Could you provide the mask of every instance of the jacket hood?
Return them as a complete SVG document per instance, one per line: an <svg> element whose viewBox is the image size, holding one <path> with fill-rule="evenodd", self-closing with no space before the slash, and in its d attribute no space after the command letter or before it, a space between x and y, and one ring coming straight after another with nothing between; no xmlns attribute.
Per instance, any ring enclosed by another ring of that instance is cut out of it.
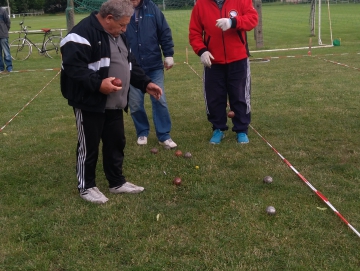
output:
<svg viewBox="0 0 360 271"><path fill-rule="evenodd" d="M98 11L93 11L91 14L90 19L91 23L94 27L100 31L105 31L103 27L100 23L96 16L98 13Z"/></svg>
<svg viewBox="0 0 360 271"><path fill-rule="evenodd" d="M139 4L135 9L140 9L144 6L146 6L146 5L148 1L149 0L141 0Z"/></svg>

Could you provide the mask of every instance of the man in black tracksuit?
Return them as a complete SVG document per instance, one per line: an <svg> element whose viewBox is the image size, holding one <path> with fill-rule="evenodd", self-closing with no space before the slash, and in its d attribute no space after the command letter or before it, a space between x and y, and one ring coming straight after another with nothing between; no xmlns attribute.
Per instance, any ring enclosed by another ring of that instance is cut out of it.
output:
<svg viewBox="0 0 360 271"><path fill-rule="evenodd" d="M123 111L127 109L128 92L130 83L158 100L161 96L162 92L160 87L153 83L136 62L135 58L131 54L124 33L134 11L131 2L124 0L109 0L102 4L99 12L95 12L77 24L61 42L62 63L61 78L61 90L64 97L68 100L68 104L73 107L75 115L78 133L77 156L77 165L76 169L80 196L85 200L96 203L104 203L109 199L96 187L95 178L95 172L98 156L100 140L102 140L103 168L109 184L109 192L114 193L139 193L145 189L127 181L122 172L122 167L124 156L125 139L123 117ZM122 87L115 86L112 82L114 78L120 78L122 82Z"/></svg>

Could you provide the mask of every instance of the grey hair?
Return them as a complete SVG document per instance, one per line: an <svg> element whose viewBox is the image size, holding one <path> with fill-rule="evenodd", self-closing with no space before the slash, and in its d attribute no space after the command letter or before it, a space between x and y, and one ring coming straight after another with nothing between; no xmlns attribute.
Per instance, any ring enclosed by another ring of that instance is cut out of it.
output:
<svg viewBox="0 0 360 271"><path fill-rule="evenodd" d="M123 17L125 16L130 17L134 14L134 9L133 5L130 0L108 0L102 4L100 8L99 13L102 18L104 18L109 15L113 16L114 20L118 20Z"/></svg>

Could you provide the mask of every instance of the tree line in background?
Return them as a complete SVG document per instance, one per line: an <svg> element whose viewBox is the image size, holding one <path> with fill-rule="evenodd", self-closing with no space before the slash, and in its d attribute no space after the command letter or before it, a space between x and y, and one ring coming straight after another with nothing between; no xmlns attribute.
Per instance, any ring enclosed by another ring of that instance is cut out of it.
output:
<svg viewBox="0 0 360 271"><path fill-rule="evenodd" d="M12 14L27 13L35 11L39 11L41 10L47 13L54 13L65 12L67 5L67 0L0 0L0 6L7 6L9 2L10 9ZM194 4L195 0L153 0L161 9L168 8L166 9L181 8L192 8ZM84 4L94 4L99 5L106 0L95 0L93 1L84 1L83 5ZM83 2L81 1L73 1L76 2Z"/></svg>
<svg viewBox="0 0 360 271"><path fill-rule="evenodd" d="M187 8L191 8L194 6L195 0L151 0L161 8L164 9L164 4L166 9L168 8L172 9L175 8L182 8L180 9Z"/></svg>
<svg viewBox="0 0 360 271"><path fill-rule="evenodd" d="M46 13L53 13L64 12L67 6L67 0L0 0L0 6L7 6L9 2L10 9L12 14L27 13L34 11L38 11L42 10Z"/></svg>

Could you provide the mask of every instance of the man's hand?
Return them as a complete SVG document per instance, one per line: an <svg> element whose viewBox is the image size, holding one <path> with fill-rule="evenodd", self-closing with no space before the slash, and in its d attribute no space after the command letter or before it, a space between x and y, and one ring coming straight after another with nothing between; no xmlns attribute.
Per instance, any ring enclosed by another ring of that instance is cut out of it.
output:
<svg viewBox="0 0 360 271"><path fill-rule="evenodd" d="M166 70L168 70L172 68L174 64L174 60L173 57L165 57L164 62L164 66Z"/></svg>
<svg viewBox="0 0 360 271"><path fill-rule="evenodd" d="M213 60L214 58L210 52L209 51L205 51L201 56L201 61L203 65L207 67L211 67L212 63L211 64L211 59Z"/></svg>
<svg viewBox="0 0 360 271"><path fill-rule="evenodd" d="M111 81L115 79L115 77L110 77L103 79L99 90L99 91L104 94L107 95L111 93L116 92L122 89L122 87L118 87L114 85L113 85Z"/></svg>
<svg viewBox="0 0 360 271"><path fill-rule="evenodd" d="M153 83L149 83L146 88L146 92L150 95L152 96L157 100L159 100L162 94L162 89L157 85Z"/></svg>
<svg viewBox="0 0 360 271"><path fill-rule="evenodd" d="M216 26L220 28L224 31L225 31L231 28L232 23L231 19L227 18L223 18L216 20Z"/></svg>

